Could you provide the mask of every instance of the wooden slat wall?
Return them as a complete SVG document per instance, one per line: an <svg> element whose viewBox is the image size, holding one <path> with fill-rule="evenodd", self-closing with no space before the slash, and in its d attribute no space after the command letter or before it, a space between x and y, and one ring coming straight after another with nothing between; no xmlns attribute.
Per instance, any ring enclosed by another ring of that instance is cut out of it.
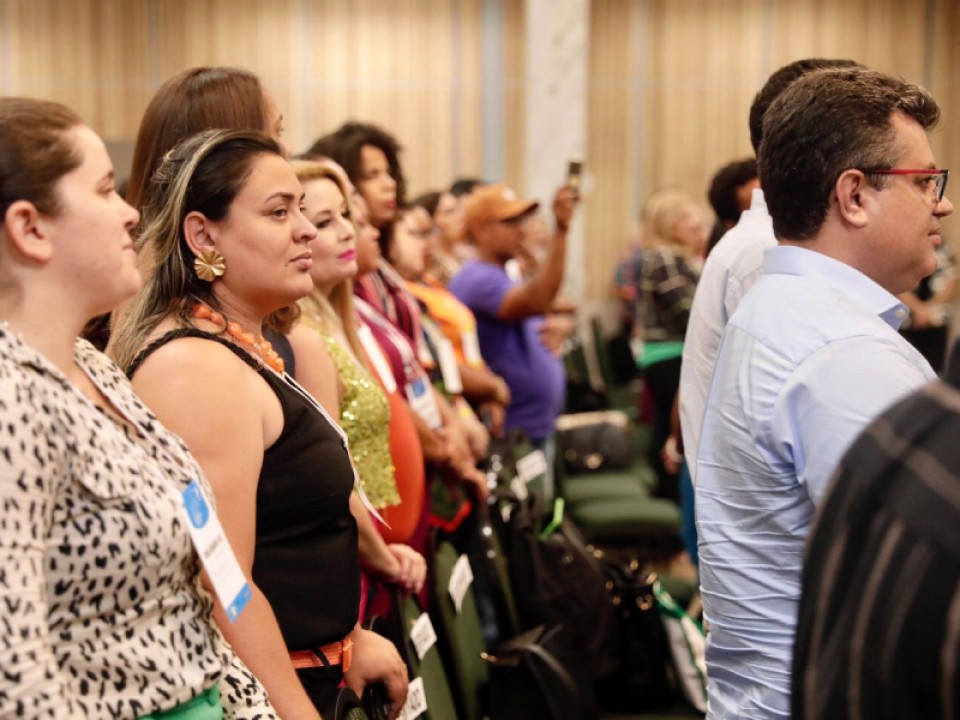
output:
<svg viewBox="0 0 960 720"><path fill-rule="evenodd" d="M593 3L590 10L590 44L588 57L586 171L594 180L584 199L585 227L585 295L590 298L603 297L610 293L612 268L630 243L635 223L630 210L637 189L630 180L634 177L636 126L634 121L635 71L640 38L636 37L638 4L629 0L608 0Z"/></svg>
<svg viewBox="0 0 960 720"><path fill-rule="evenodd" d="M0 16L7 24L0 36L10 38L9 47L0 48L0 57L10 57L9 67L0 67L1 92L56 99L77 110L107 141L132 142L148 99L163 80L179 70L196 65L238 65L257 72L285 115L287 138L294 151L304 150L315 137L350 119L374 122L391 129L405 147L404 164L411 193L448 185L455 175L476 174L481 169L480 0L197 0L0 0Z"/></svg>
<svg viewBox="0 0 960 720"><path fill-rule="evenodd" d="M522 194L526 191L525 152L525 130L526 118L525 85L527 72L525 54L525 9L523 0L503 0L503 43L504 61L503 65L504 119L504 179L490 178L488 180L501 180Z"/></svg>
<svg viewBox="0 0 960 720"><path fill-rule="evenodd" d="M943 108L943 122L931 139L939 164L960 169L960 35L960 4L953 0L902 2L895 0L721 0L594 0L592 10L587 162L596 179L596 193L587 202L588 242L594 262L587 265L586 295L590 300L610 297L612 260L626 245L636 208L651 191L662 185L678 185L703 200L712 174L726 162L752 154L746 118L754 95L774 69L802 57L850 57L880 70L896 73L929 86ZM960 220L953 218L943 223L948 237L960 235ZM634 143L639 143L640 169L626 167ZM631 61L630 50L635 45L642 54L640 63ZM630 35L639 11L640 38ZM960 199L955 183L951 195Z"/></svg>
<svg viewBox="0 0 960 720"><path fill-rule="evenodd" d="M0 0L0 92L57 99L74 108L110 142L132 142L145 104L161 81L175 71L197 64L238 64L258 72L284 112L291 147L302 150L318 135L351 118L380 122L396 133L404 146L411 193L445 185L456 175L478 174L482 169L481 0L8 0ZM932 139L939 163L960 172L960 4L954 0L664 0L592 0L591 7L587 166L596 186L585 207L590 255L585 286L588 299L608 297L610 267L627 241L643 198L659 185L676 184L702 198L712 173L724 162L750 154L746 118L751 98L772 70L801 56L846 56L927 84L941 103L945 120ZM502 0L505 180L524 191L525 68L524 0ZM948 237L960 236L960 220L945 222ZM956 178L950 194L960 199Z"/></svg>
<svg viewBox="0 0 960 720"><path fill-rule="evenodd" d="M3 76L7 82L3 94L29 96L60 101L72 108L108 139L129 137L154 89L148 81L148 8L145 3L122 0L77 0L71 3L60 0L8 0L3 9L7 24L2 33L10 40L6 52L10 63Z"/></svg>

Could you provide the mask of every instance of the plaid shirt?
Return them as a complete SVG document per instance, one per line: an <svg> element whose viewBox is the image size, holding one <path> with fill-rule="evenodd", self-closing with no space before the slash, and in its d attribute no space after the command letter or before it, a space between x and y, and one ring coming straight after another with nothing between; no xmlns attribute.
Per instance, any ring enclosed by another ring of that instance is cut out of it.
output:
<svg viewBox="0 0 960 720"><path fill-rule="evenodd" d="M640 273L637 283L637 321L640 327L642 339L646 342L657 341L683 341L698 278L700 274L684 257L668 246L643 250Z"/></svg>
<svg viewBox="0 0 960 720"><path fill-rule="evenodd" d="M887 718L960 718L960 451L960 353L956 352L944 382L933 384L889 409L855 442L842 462L820 514L807 549L793 671L793 717L798 719Z"/></svg>

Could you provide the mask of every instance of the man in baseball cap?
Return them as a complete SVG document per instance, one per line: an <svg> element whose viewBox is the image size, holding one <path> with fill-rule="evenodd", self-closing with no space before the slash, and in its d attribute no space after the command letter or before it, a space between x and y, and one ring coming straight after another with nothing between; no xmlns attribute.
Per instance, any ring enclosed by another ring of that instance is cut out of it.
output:
<svg viewBox="0 0 960 720"><path fill-rule="evenodd" d="M537 201L520 199L514 191L503 185L488 185L476 189L465 202L465 228L476 249L476 258L467 262L450 282L449 289L476 314L481 353L492 370L507 381L512 399L507 411L505 430L521 428L535 445L550 450L555 421L562 408L565 386L565 378L562 363L544 344L540 336L543 317L549 312L563 280L567 234L579 196L573 188L563 187L556 193L553 203L555 228L550 249L534 275L529 280L516 282L508 276L504 266L520 251L524 238L524 222L538 207Z"/></svg>

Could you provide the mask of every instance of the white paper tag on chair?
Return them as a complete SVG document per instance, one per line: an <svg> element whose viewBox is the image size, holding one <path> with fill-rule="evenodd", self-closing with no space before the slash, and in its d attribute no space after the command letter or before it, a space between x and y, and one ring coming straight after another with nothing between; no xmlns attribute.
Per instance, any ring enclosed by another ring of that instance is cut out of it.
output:
<svg viewBox="0 0 960 720"><path fill-rule="evenodd" d="M517 476L522 479L524 483L528 483L535 478L544 474L547 470L547 460L544 452L538 449L533 451L522 458L516 461Z"/></svg>
<svg viewBox="0 0 960 720"><path fill-rule="evenodd" d="M464 597L472 582L473 578L472 569L467 556L463 554L458 559L453 569L448 587L448 591L454 603L457 613L461 611Z"/></svg>
<svg viewBox="0 0 960 720"><path fill-rule="evenodd" d="M427 701L422 678L418 677L409 682L407 698L405 703L398 716L398 720L413 720L423 714L428 708Z"/></svg>
<svg viewBox="0 0 960 720"><path fill-rule="evenodd" d="M527 484L521 476L517 475L511 480L510 485L511 490L518 500L525 500L528 496Z"/></svg>
<svg viewBox="0 0 960 720"><path fill-rule="evenodd" d="M414 623L410 635L416 651L418 659L422 660L426 654L437 641L437 635L428 614L424 611Z"/></svg>

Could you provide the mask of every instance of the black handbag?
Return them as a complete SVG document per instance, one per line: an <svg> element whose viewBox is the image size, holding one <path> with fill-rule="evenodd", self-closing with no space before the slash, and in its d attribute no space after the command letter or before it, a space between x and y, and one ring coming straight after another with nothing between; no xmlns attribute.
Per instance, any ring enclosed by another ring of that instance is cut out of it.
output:
<svg viewBox="0 0 960 720"><path fill-rule="evenodd" d="M663 708L679 698L678 689L670 676L671 659L668 639L657 606L653 585L657 579L656 574L643 572L640 568L614 560L603 559L607 590L616 609L620 666L617 672L598 682L598 692L606 708L626 712L633 712Z"/></svg>
<svg viewBox="0 0 960 720"><path fill-rule="evenodd" d="M606 590L602 566L586 546L580 533L570 521L557 517L551 525L551 531L541 538L541 502L538 493L533 493L524 501L505 494L500 500L501 518L510 515L501 527L511 580L520 620L525 628L563 625L580 663L591 678L601 677L615 670L619 662L617 622L612 601ZM510 513L502 512L505 507L509 507Z"/></svg>
<svg viewBox="0 0 960 720"><path fill-rule="evenodd" d="M591 683L578 669L583 665L571 652L560 626L550 628L539 626L501 645L495 656L484 655L489 665L489 703L491 720L595 720L600 714Z"/></svg>
<svg viewBox="0 0 960 720"><path fill-rule="evenodd" d="M562 416L558 421L558 444L566 473L572 475L594 472L625 469L629 467L633 459L634 450L632 446L628 419L619 412L604 412Z"/></svg>

